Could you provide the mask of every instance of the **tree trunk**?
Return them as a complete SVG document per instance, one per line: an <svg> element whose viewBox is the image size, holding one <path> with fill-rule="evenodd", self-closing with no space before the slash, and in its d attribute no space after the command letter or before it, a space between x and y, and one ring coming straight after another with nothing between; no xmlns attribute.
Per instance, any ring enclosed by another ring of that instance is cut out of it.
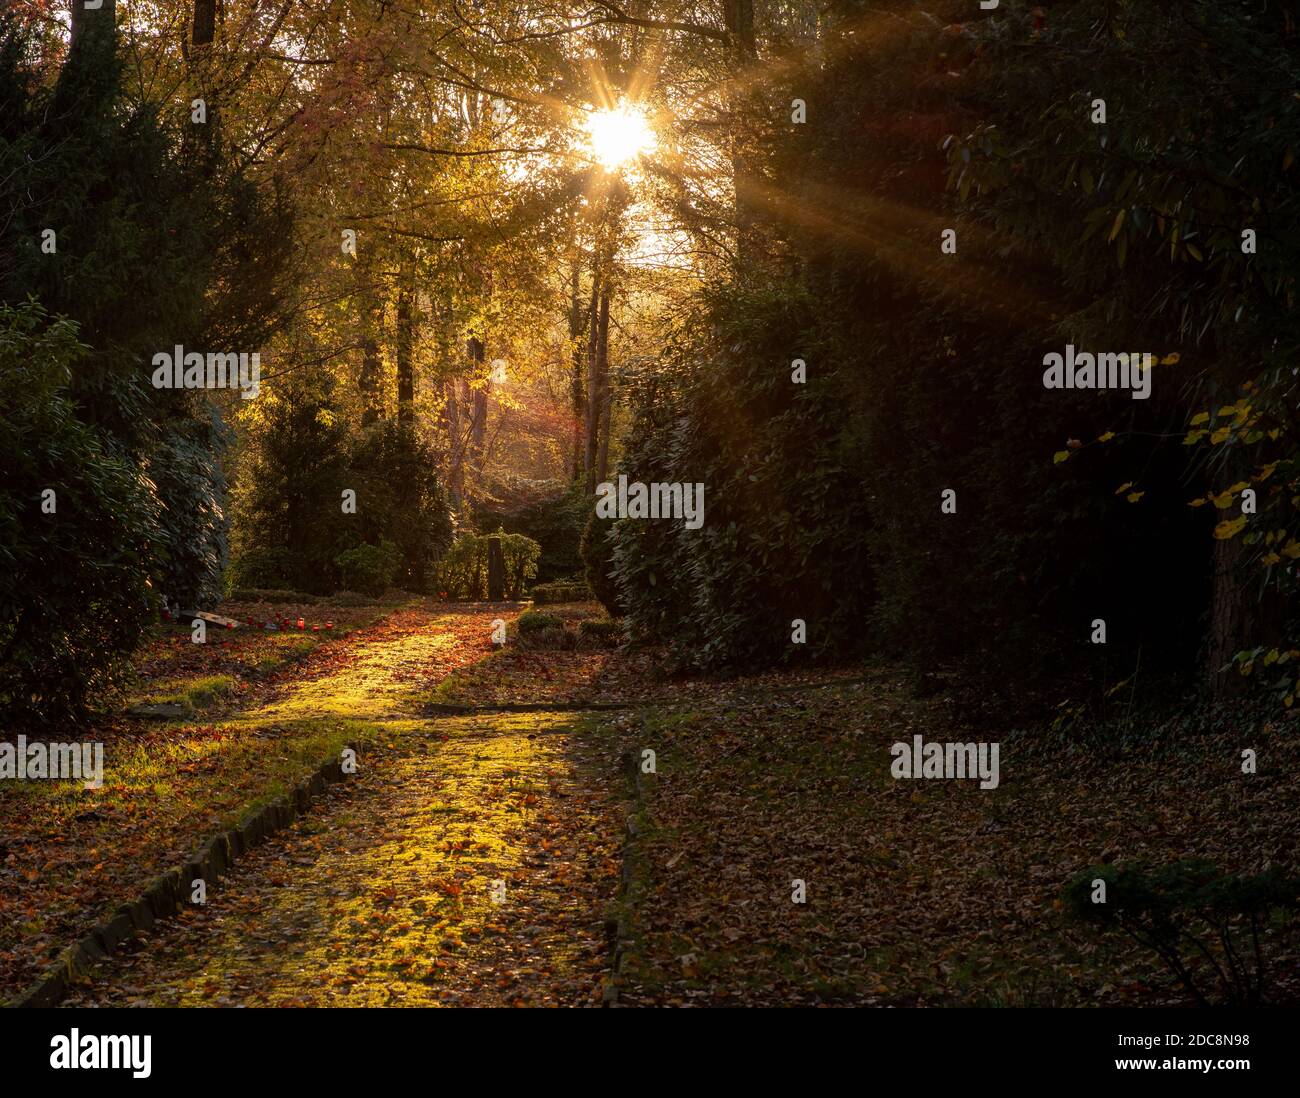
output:
<svg viewBox="0 0 1300 1098"><path fill-rule="evenodd" d="M216 20L216 0L195 0L191 40L193 45L198 46L210 45L214 41Z"/></svg>
<svg viewBox="0 0 1300 1098"><path fill-rule="evenodd" d="M469 450L472 464L476 471L481 471L483 460L483 452L486 435L486 426L488 406L488 393L483 385L472 388L471 418ZM472 364L472 373L477 378L482 379L482 366L485 360L485 344L476 337L470 337L467 346L467 352Z"/></svg>
<svg viewBox="0 0 1300 1098"><path fill-rule="evenodd" d="M464 492L463 444L461 430L460 406L458 394L458 379L452 378L446 382L446 418L449 446L448 488L453 509L459 510L463 502Z"/></svg>
<svg viewBox="0 0 1300 1098"><path fill-rule="evenodd" d="M572 418L571 481L577 481L583 471L583 427L586 414L586 398L583 380L583 368L584 356L581 342L592 309L584 310L581 298L581 259L576 257L571 268L570 291L569 330L571 354L571 410Z"/></svg>
<svg viewBox="0 0 1300 1098"><path fill-rule="evenodd" d="M595 480L598 484L607 481L612 399L609 378L608 347L609 297L605 291L602 296L599 322L600 328L598 356L600 387L599 399L600 419L598 455Z"/></svg>
<svg viewBox="0 0 1300 1098"><path fill-rule="evenodd" d="M504 601L505 593L505 570L503 552L500 537L493 536L488 539L488 600L492 602L499 602Z"/></svg>
<svg viewBox="0 0 1300 1098"><path fill-rule="evenodd" d="M85 0L68 0L71 19L70 51L82 42L87 31L94 30L98 33L100 28L107 33L115 37L116 17L116 0L102 0L102 6L96 9L86 9Z"/></svg>
<svg viewBox="0 0 1300 1098"><path fill-rule="evenodd" d="M595 493L599 445L602 384L602 367L605 361L605 353L602 347L602 315L604 319L604 329L607 336L608 296L598 272L594 278L589 321L588 366L588 396L586 412L587 431L585 464L586 474L585 485L588 496Z"/></svg>
<svg viewBox="0 0 1300 1098"><path fill-rule="evenodd" d="M731 156L736 222L736 255L738 267L744 271L758 250L756 232L756 206L759 200L751 134L751 121L763 109L757 97L752 77L757 61L757 51L753 0L724 0L723 13L725 26L731 37L733 76L731 88L727 94L730 120Z"/></svg>
<svg viewBox="0 0 1300 1098"><path fill-rule="evenodd" d="M1207 667L1212 702L1225 702L1241 694L1246 681L1232 662L1235 653L1245 646L1250 616L1243 588L1243 544L1239 537L1215 541L1210 633Z"/></svg>
<svg viewBox="0 0 1300 1098"><path fill-rule="evenodd" d="M413 356L414 352L416 313L413 288L406 284L399 292L396 305L395 357L397 374L397 414L399 423L408 424L414 421L415 376Z"/></svg>
<svg viewBox="0 0 1300 1098"><path fill-rule="evenodd" d="M382 417L382 404L380 396L380 384L382 369L378 333L382 313L379 306L366 290L367 296L363 298L362 339L362 361L358 384L363 400L362 427L369 426Z"/></svg>

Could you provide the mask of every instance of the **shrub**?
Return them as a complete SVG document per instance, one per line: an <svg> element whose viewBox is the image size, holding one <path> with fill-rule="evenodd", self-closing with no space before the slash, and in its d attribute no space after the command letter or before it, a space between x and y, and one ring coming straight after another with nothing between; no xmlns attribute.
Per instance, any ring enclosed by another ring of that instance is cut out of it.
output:
<svg viewBox="0 0 1300 1098"><path fill-rule="evenodd" d="M590 640L611 646L617 646L622 640L625 632L622 621L611 619L588 619L580 622L579 627L579 636L585 640Z"/></svg>
<svg viewBox="0 0 1300 1098"><path fill-rule="evenodd" d="M451 542L450 512L437 474L438 458L431 446L417 435L409 424L392 420L382 420L369 427L353 445L346 480L361 502L352 525L359 540L375 544L387 539L398 549L399 559L396 581L409 591L426 591L437 560Z"/></svg>
<svg viewBox="0 0 1300 1098"><path fill-rule="evenodd" d="M1102 865L1084 869L1066 886L1064 897L1067 911L1073 918L1104 928L1116 928L1155 953L1202 1006L1216 996L1230 1005L1257 1005L1266 993L1265 944L1275 937L1300 906L1300 878L1287 876L1275 868L1253 877L1221 873L1205 859L1186 859L1151 870L1137 865L1116 866ZM1105 882L1105 902L1093 902L1094 880Z"/></svg>
<svg viewBox="0 0 1300 1098"><path fill-rule="evenodd" d="M542 605L589 601L593 597L591 591L583 580L569 579L571 580L557 580L550 583L535 586L530 593L536 605Z"/></svg>
<svg viewBox="0 0 1300 1098"><path fill-rule="evenodd" d="M524 634L551 628L564 628L564 619L558 615L533 610L526 612L519 617L517 624L518 632Z"/></svg>
<svg viewBox="0 0 1300 1098"><path fill-rule="evenodd" d="M379 596L346 590L340 590L328 598L329 604L340 607L351 608L366 606L373 606L382 601Z"/></svg>
<svg viewBox="0 0 1300 1098"><path fill-rule="evenodd" d="M236 560L234 583L239 586L293 588L323 594L335 588L336 557L359 540L355 525L345 525L359 516L341 514L341 492L347 485L347 431L339 416L332 380L326 376L300 377L293 373L281 381L264 383L247 425L234 488Z"/></svg>
<svg viewBox="0 0 1300 1098"><path fill-rule="evenodd" d="M584 566L579 547L590 503L580 485L547 484L550 493L538 498L536 482L511 478L493 485L493 494L504 502L477 510L475 516L477 528L486 529L501 527L526 536L537 542L540 547L537 569L537 578L547 581L572 574Z"/></svg>
<svg viewBox="0 0 1300 1098"><path fill-rule="evenodd" d="M439 594L452 599L482 600L488 598L488 558L490 537L500 537L505 571L505 597L514 601L522 596L528 580L535 576L540 547L536 541L519 534L507 534L500 531L494 535L463 535L455 541L436 570L435 589Z"/></svg>
<svg viewBox="0 0 1300 1098"><path fill-rule="evenodd" d="M278 321L297 243L290 210L276 185L252 181L213 144L201 157L165 102L128 91L113 35L86 35L64 60L57 80L49 79L37 20L16 17L12 4L0 8L0 94L0 207L8 211L0 226L0 302L37 298L50 315L70 318L88 351L78 362L65 397L157 502L147 551L139 565L158 593L186 603L215 601L226 556L227 512L223 460L228 434L210 394L151 387L145 366L157 351L174 346L245 349L263 346ZM40 246L43 227L58 225L58 247L47 256ZM104 567L89 554L74 572ZM99 577L81 577L76 581L97 585Z"/></svg>
<svg viewBox="0 0 1300 1098"><path fill-rule="evenodd" d="M612 616L623 616L625 609L613 573L614 554L612 534L616 520L599 518L593 512L584 530L581 543L581 553L586 566L585 575L589 589Z"/></svg>
<svg viewBox="0 0 1300 1098"><path fill-rule="evenodd" d="M343 552L334 559L345 587L373 595L382 594L390 585L401 563L400 553L394 543L384 540L378 546L361 545Z"/></svg>
<svg viewBox="0 0 1300 1098"><path fill-rule="evenodd" d="M64 318L51 321L34 301L18 308L0 307L0 447L0 582L0 711L15 720L47 720L81 715L94 692L119 680L125 657L134 649L151 614L151 591L147 576L152 545L160 536L157 500L131 460L117 450L103 432L80 419L67 391L72 368L86 350L77 342L75 325ZM46 490L53 490L54 513L43 511Z"/></svg>
<svg viewBox="0 0 1300 1098"><path fill-rule="evenodd" d="M226 596L226 601L244 603L294 604L310 605L320 601L314 596L290 590L254 588L232 588Z"/></svg>
<svg viewBox="0 0 1300 1098"><path fill-rule="evenodd" d="M227 582L232 589L238 587L266 590L285 590L284 586L293 570L290 555L286 549L277 547L254 547L243 552L232 561L227 573Z"/></svg>
<svg viewBox="0 0 1300 1098"><path fill-rule="evenodd" d="M577 647L578 638L576 633L560 625L537 629L525 633L521 632L518 638L520 644L529 648L555 650L570 650Z"/></svg>

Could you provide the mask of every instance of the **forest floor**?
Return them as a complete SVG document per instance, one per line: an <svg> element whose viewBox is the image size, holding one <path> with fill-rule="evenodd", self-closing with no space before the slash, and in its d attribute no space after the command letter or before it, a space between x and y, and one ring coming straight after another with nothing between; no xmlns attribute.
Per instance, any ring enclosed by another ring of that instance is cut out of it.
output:
<svg viewBox="0 0 1300 1098"><path fill-rule="evenodd" d="M876 667L759 675L723 682L666 677L659 654L579 644L573 625L600 612L592 603L545 609L566 619L574 643L551 648L489 642L493 619L513 621L523 607L413 603L358 610L316 607L348 635L291 634L292 660L267 659L265 634L238 630L208 650L165 636L142 655L145 685L233 678L196 723L105 720L106 784L93 792L63 783L6 783L0 798L0 992L16 993L64 946L219 829L281 792L348 743L357 744L359 770L235 866L198 904L112 955L66 998L69 1004L296 1005L865 1004L1059 1005L1185 1003L1187 996L1142 949L1069 924L1059 899L1063 883L1088 864L1201 856L1242 873L1273 864L1294 868L1300 744L1285 726L1256 729L1248 743L1230 729L1183 744L1098 755L1044 750L1025 738L1002 737L1001 783L894 780L889 746L912 739L982 739L960 733L950 698L915 699L896 668ZM1295 1000L1300 990L1300 959L1273 950L1274 997ZM1244 746L1258 751L1259 773L1243 776L1238 762Z"/></svg>

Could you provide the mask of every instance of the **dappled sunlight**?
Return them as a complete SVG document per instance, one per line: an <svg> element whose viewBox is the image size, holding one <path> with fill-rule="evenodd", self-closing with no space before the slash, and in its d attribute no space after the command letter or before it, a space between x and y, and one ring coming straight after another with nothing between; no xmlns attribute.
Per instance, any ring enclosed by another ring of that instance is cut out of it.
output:
<svg viewBox="0 0 1300 1098"><path fill-rule="evenodd" d="M293 720L308 717L337 717L364 720L386 717L401 710L403 696L411 691L409 678L425 667L441 653L455 648L458 639L452 631L438 632L435 625L431 633L414 633L405 637L362 644L355 650L354 659L344 672L295 685L288 695L245 718L254 722Z"/></svg>
<svg viewBox="0 0 1300 1098"><path fill-rule="evenodd" d="M135 1001L144 993L157 1005L433 1005L460 1001L495 1004L592 1001L600 992L604 953L600 908L613 897L617 866L606 799L591 789L602 753L573 743L559 714L531 714L524 718L386 723L360 761L359 777L330 791L327 805L249 856L230 890L210 893L208 904L163 933L150 951L114 965L113 988L95 989L100 1001Z"/></svg>
<svg viewBox="0 0 1300 1098"><path fill-rule="evenodd" d="M90 919L127 898L218 828L233 826L251 806L277 797L349 743L367 744L379 729L370 720L411 711L421 685L485 654L490 621L501 609L460 607L442 612L400 611L360 636L317 646L305 665L278 671L287 681L261 685L257 698L231 694L232 702L253 702L252 708L203 720L200 715L176 722L129 722L106 737L104 786L97 790L83 790L81 782L0 782L0 832L9 837L6 886L0 890L0 977L27 978L85 932ZM202 676L155 683L154 696L180 696L216 679ZM38 810L44 831L60 836L51 846L25 841L29 818ZM186 642L177 649L189 664L201 655L224 661L227 652ZM261 650L265 637L232 631L241 643ZM389 721L384 731L408 732L416 725L412 721ZM281 634L281 642L311 646L311 638Z"/></svg>

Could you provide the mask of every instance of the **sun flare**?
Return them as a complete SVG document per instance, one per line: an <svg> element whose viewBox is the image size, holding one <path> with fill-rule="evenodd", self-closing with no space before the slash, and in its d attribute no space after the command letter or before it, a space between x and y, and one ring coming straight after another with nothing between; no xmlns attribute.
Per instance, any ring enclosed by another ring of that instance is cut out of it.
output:
<svg viewBox="0 0 1300 1098"><path fill-rule="evenodd" d="M591 112L585 123L590 154L607 170L616 170L638 157L654 150L657 140L643 108L621 104L613 108Z"/></svg>

